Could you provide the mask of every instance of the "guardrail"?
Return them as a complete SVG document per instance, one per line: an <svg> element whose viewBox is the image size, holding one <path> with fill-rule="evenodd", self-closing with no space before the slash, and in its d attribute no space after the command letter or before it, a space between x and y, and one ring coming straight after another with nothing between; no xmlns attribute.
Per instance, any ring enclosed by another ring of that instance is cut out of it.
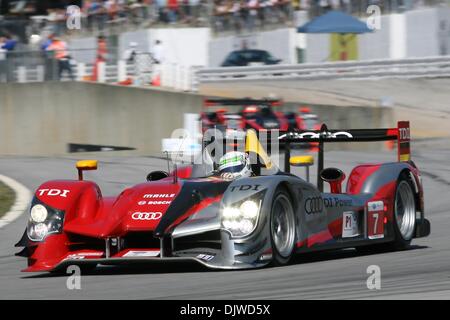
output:
<svg viewBox="0 0 450 320"><path fill-rule="evenodd" d="M437 57L412 58L397 60L390 59L386 60L356 61L316 63L310 63L294 65L269 65L259 66L237 67L205 68L197 71L196 75L199 83L223 82L232 81L249 81L290 79L294 80L349 79L391 78L393 77L406 78L429 77L450 77L450 56L441 56Z"/></svg>
<svg viewBox="0 0 450 320"><path fill-rule="evenodd" d="M157 86L168 88L179 91L186 91L197 92L198 84L197 72L203 67L197 66L185 66L173 63L168 63L160 65L149 65L144 68L133 63L120 60L116 63L111 63L99 62L97 66L97 78L96 82L103 83L121 83L128 79L131 82L127 85L148 86L153 85L152 80L155 74L159 74L160 82ZM25 83L34 82L45 82L45 65L38 65L29 66L19 66L12 71L13 76L11 82ZM76 63L71 65L72 72L75 80L80 81L90 80L95 64ZM58 81L70 81L68 73L64 72ZM57 73L57 64L53 67Z"/></svg>

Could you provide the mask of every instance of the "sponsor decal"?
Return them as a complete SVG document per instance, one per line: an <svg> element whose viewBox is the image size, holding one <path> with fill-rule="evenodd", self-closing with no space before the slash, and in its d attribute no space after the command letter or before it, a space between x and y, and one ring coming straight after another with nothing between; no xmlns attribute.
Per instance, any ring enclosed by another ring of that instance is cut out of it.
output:
<svg viewBox="0 0 450 320"><path fill-rule="evenodd" d="M100 257L104 254L101 252L84 252L86 253L81 252L83 253L70 254L63 260L81 260L86 258L87 257Z"/></svg>
<svg viewBox="0 0 450 320"><path fill-rule="evenodd" d="M247 191L251 190L254 191L258 191L261 186L262 185L256 184L258 185L244 185L232 186L231 188L231 192L238 191Z"/></svg>
<svg viewBox="0 0 450 320"><path fill-rule="evenodd" d="M264 261L264 260L268 260L272 259L273 255L272 253L268 253L261 255L259 259L259 260Z"/></svg>
<svg viewBox="0 0 450 320"><path fill-rule="evenodd" d="M207 261L211 261L215 256L214 255L204 254L200 254L196 256L198 257L196 258Z"/></svg>
<svg viewBox="0 0 450 320"><path fill-rule="evenodd" d="M382 201L375 201L371 202L368 202L367 207L368 205L368 210L369 212L380 211L384 211L384 202Z"/></svg>
<svg viewBox="0 0 450 320"><path fill-rule="evenodd" d="M160 254L160 250L152 250L150 251L129 251L122 256L124 257L156 257Z"/></svg>
<svg viewBox="0 0 450 320"><path fill-rule="evenodd" d="M146 194L142 197L145 199L163 198L172 198L176 195L173 193L171 194Z"/></svg>
<svg viewBox="0 0 450 320"><path fill-rule="evenodd" d="M267 128L273 128L278 127L278 122L272 121L266 121L265 123L264 121L264 126Z"/></svg>
<svg viewBox="0 0 450 320"><path fill-rule="evenodd" d="M324 207L324 203L322 198L320 197L311 197L313 198L307 198L305 201L305 203L304 207L305 211L308 215L321 213L323 211Z"/></svg>
<svg viewBox="0 0 450 320"><path fill-rule="evenodd" d="M332 198L324 198L323 201L325 205L325 207L329 208L332 207L349 207L353 205L353 204L352 200L348 199L343 199L336 197Z"/></svg>
<svg viewBox="0 0 450 320"><path fill-rule="evenodd" d="M342 229L342 238L350 237L354 237L359 235L358 228L358 224L356 214L353 212L344 212L343 214Z"/></svg>
<svg viewBox="0 0 450 320"><path fill-rule="evenodd" d="M409 161L411 158L410 143L410 131L409 122L400 121L398 124L398 138L399 142L398 153L399 161L404 162Z"/></svg>
<svg viewBox="0 0 450 320"><path fill-rule="evenodd" d="M172 202L170 201L147 201L143 200L138 202L138 205L168 205Z"/></svg>
<svg viewBox="0 0 450 320"><path fill-rule="evenodd" d="M50 196L56 196L65 197L66 199L68 192L69 194L70 190L52 189L40 189L36 192L40 195L38 196L45 196L43 195Z"/></svg>
<svg viewBox="0 0 450 320"><path fill-rule="evenodd" d="M410 140L410 128L408 127L406 128L399 128L399 135L401 140Z"/></svg>
<svg viewBox="0 0 450 320"><path fill-rule="evenodd" d="M133 220L158 220L162 217L162 213L160 212L136 212L131 215L131 216Z"/></svg>

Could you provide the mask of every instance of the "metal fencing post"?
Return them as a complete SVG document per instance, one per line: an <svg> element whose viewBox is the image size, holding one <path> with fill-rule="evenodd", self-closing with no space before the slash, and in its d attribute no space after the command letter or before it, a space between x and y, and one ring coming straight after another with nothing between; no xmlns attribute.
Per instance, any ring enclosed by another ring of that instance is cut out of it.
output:
<svg viewBox="0 0 450 320"><path fill-rule="evenodd" d="M119 60L117 63L117 81L120 82L125 81L127 78L127 65L125 60Z"/></svg>
<svg viewBox="0 0 450 320"><path fill-rule="evenodd" d="M27 73L26 75L27 70L26 67L22 66L19 66L17 69L17 78L19 83L25 83L27 79Z"/></svg>
<svg viewBox="0 0 450 320"><path fill-rule="evenodd" d="M45 78L45 73L44 66L42 65L38 65L36 68L37 77L37 81L39 82L43 82Z"/></svg>
<svg viewBox="0 0 450 320"><path fill-rule="evenodd" d="M106 81L106 63L104 62L98 62L98 79L97 79L99 83L105 83Z"/></svg>
<svg viewBox="0 0 450 320"><path fill-rule="evenodd" d="M85 79L86 73L86 67L84 63L79 63L77 64L76 73L76 77L77 81L83 81Z"/></svg>

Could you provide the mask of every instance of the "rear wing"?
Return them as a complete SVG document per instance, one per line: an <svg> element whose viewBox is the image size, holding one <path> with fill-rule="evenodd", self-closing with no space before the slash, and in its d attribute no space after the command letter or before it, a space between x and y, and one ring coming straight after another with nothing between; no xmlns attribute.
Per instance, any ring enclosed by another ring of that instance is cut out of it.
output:
<svg viewBox="0 0 450 320"><path fill-rule="evenodd" d="M282 100L278 99L272 99L268 98L262 99L253 99L249 98L237 99L215 98L209 99L204 99L204 107L225 106L241 106L262 105L271 106L273 107L282 105Z"/></svg>
<svg viewBox="0 0 450 320"><path fill-rule="evenodd" d="M398 162L407 162L411 160L410 145L410 126L409 121L400 121L396 128L372 129L329 130L326 125L322 125L321 130L286 132L280 134L279 141L285 148L285 159L284 168L285 172L290 172L290 144L295 143L305 143L314 142L318 143L318 188L323 191L323 182L319 177L324 165L323 164L324 143L345 142L365 142L388 141L397 141L398 145Z"/></svg>

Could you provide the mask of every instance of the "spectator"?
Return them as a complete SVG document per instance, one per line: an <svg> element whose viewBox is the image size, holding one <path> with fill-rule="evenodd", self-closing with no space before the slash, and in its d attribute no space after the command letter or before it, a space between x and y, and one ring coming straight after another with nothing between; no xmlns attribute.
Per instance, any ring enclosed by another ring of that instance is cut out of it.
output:
<svg viewBox="0 0 450 320"><path fill-rule="evenodd" d="M155 64L162 64L164 61L164 49L161 41L160 40L156 40L151 53L153 59Z"/></svg>
<svg viewBox="0 0 450 320"><path fill-rule="evenodd" d="M51 44L47 47L46 51L52 51L54 54L54 58L58 63L58 80L61 80L62 72L67 71L71 80L75 80L73 75L72 70L70 63L70 58L66 43L59 38L58 37L54 37Z"/></svg>
<svg viewBox="0 0 450 320"><path fill-rule="evenodd" d="M238 32L240 31L242 27L241 10L241 3L238 1L234 1L234 2L229 10L233 17L233 21L234 27Z"/></svg>
<svg viewBox="0 0 450 320"><path fill-rule="evenodd" d="M13 39L11 35L8 34L4 36L4 40L3 44L1 48L6 50L9 52L14 50L17 44L17 40Z"/></svg>
<svg viewBox="0 0 450 320"><path fill-rule="evenodd" d="M55 60L51 54L50 55L48 50L47 52L48 47L52 44L55 34L50 34L45 41L42 42L41 47L44 56L45 72L45 76L44 74L45 81L49 81L55 78Z"/></svg>
<svg viewBox="0 0 450 320"><path fill-rule="evenodd" d="M144 0L142 1L143 9L143 17L144 21L147 21L147 25L151 25L156 19L155 18L155 9L154 0Z"/></svg>
<svg viewBox="0 0 450 320"><path fill-rule="evenodd" d="M6 54L7 50L3 48L4 44L6 40L4 37L0 37L0 83L2 82L6 82L7 80L7 65Z"/></svg>
<svg viewBox="0 0 450 320"><path fill-rule="evenodd" d="M245 5L247 6L249 10L248 13L247 26L248 30L253 31L259 8L259 1L257 0L248 0L247 4Z"/></svg>
<svg viewBox="0 0 450 320"><path fill-rule="evenodd" d="M189 22L194 22L192 23L197 24L200 16L200 7L201 5L200 0L188 0L188 3L190 18Z"/></svg>
<svg viewBox="0 0 450 320"><path fill-rule="evenodd" d="M331 6L328 0L318 0L319 8L319 15L323 14L330 10L331 8Z"/></svg>
<svg viewBox="0 0 450 320"><path fill-rule="evenodd" d="M179 10L178 0L167 0L167 4L168 14L169 23L174 23L178 20Z"/></svg>
<svg viewBox="0 0 450 320"><path fill-rule="evenodd" d="M129 44L129 48L125 50L122 59L128 62L134 62L137 52L137 43L135 42L130 42Z"/></svg>
<svg viewBox="0 0 450 320"><path fill-rule="evenodd" d="M93 72L91 81L98 81L98 74L99 64L102 63L106 63L108 50L107 49L107 44L106 40L104 36L100 35L97 39L97 49L96 60L94 64Z"/></svg>
<svg viewBox="0 0 450 320"><path fill-rule="evenodd" d="M119 10L119 6L116 0L108 0L104 2L104 7L107 13L109 21L110 20L114 20L118 17L117 16Z"/></svg>
<svg viewBox="0 0 450 320"><path fill-rule="evenodd" d="M342 5L343 11L347 13L347 14L351 14L352 10L351 0L342 0Z"/></svg>
<svg viewBox="0 0 450 320"><path fill-rule="evenodd" d="M6 34L3 38L3 43L0 48L1 49L3 49L3 53L5 54L6 62L6 78L7 82L12 82L14 78L13 70L14 68L14 63L13 54L12 52L15 48L17 44L17 40L13 39L13 38L10 34Z"/></svg>
<svg viewBox="0 0 450 320"><path fill-rule="evenodd" d="M169 21L168 14L167 8L166 10L167 4L167 0L155 0L156 7L157 13L158 11L159 22L166 23L170 22Z"/></svg>
<svg viewBox="0 0 450 320"><path fill-rule="evenodd" d="M89 7L87 7L88 19L88 28L91 29L94 25L96 26L98 30L103 30L106 19L106 14L107 12L103 2L97 0L93 0L92 2L91 0Z"/></svg>

